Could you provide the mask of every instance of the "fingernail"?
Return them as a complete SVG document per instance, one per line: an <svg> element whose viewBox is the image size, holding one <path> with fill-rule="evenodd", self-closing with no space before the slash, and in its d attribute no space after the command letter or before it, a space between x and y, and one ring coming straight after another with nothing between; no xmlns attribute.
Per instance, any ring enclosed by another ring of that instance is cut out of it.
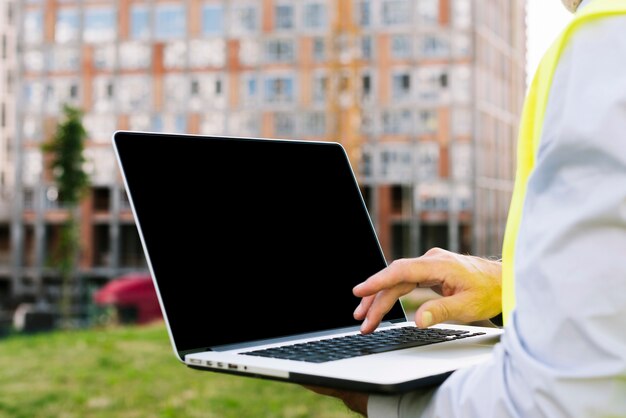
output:
<svg viewBox="0 0 626 418"><path fill-rule="evenodd" d="M359 304L355 310L353 314L353 315L357 315L359 314L361 309L361 305Z"/></svg>
<svg viewBox="0 0 626 418"><path fill-rule="evenodd" d="M428 311L427 311L422 314L422 327L425 328L426 328L432 325L434 321L432 313Z"/></svg>

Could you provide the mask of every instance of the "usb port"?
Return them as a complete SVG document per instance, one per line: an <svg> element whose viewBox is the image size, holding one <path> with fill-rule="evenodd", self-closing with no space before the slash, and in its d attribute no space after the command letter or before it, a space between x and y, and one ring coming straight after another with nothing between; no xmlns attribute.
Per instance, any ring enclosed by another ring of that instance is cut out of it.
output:
<svg viewBox="0 0 626 418"><path fill-rule="evenodd" d="M189 358L189 362L192 364L196 364L201 365L202 363L203 362L199 359L192 359L194 358L190 359Z"/></svg>
<svg viewBox="0 0 626 418"><path fill-rule="evenodd" d="M233 364L229 363L228 366L229 369L236 369L234 370L238 369L238 366L235 364Z"/></svg>

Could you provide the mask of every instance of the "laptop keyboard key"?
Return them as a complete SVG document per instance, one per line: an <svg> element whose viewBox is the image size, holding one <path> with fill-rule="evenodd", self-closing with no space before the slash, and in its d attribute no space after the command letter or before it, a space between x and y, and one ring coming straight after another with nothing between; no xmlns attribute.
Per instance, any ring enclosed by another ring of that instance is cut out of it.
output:
<svg viewBox="0 0 626 418"><path fill-rule="evenodd" d="M387 329L366 335L358 334L323 340L241 353L247 355L320 363L371 354L387 352L402 349L422 346L447 341L466 338L485 334L483 333L472 333L464 330L442 329L424 329L408 326L409 327Z"/></svg>

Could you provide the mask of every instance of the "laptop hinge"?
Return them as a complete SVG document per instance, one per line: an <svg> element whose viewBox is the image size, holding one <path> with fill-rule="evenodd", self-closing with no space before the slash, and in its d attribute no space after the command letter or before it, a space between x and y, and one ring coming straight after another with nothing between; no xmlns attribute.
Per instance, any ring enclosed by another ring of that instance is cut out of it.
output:
<svg viewBox="0 0 626 418"><path fill-rule="evenodd" d="M406 319L406 318L401 318L397 319L387 321L394 324L408 321Z"/></svg>
<svg viewBox="0 0 626 418"><path fill-rule="evenodd" d="M209 351L213 351L213 349L209 347L208 348L204 348L194 349L179 351L178 353L181 359L184 359L186 355L192 354Z"/></svg>

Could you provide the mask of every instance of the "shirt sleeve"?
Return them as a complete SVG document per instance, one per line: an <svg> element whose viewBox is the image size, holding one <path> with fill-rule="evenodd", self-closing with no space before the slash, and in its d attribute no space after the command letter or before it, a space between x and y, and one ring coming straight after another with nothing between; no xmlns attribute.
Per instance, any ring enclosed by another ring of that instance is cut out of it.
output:
<svg viewBox="0 0 626 418"><path fill-rule="evenodd" d="M590 417L625 416L626 409L626 17L611 17L588 24L577 32L564 52L556 72L551 90L537 162L529 181L515 256L517 306L506 329L489 362L453 373L424 403L424 396L414 393L390 399L371 396L369 408L373 416L383 404L397 411L385 417L462 417L466 418L509 417Z"/></svg>

